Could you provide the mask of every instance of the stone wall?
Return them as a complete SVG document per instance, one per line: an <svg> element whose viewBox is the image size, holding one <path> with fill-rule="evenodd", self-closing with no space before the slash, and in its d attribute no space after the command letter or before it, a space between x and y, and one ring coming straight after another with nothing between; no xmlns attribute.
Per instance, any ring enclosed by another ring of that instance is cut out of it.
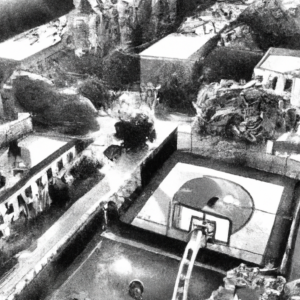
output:
<svg viewBox="0 0 300 300"><path fill-rule="evenodd" d="M8 145L8 143L12 141L20 138L29 133L33 131L32 120L30 114L26 113L20 113L19 116L18 120L7 123L0 126L0 147L3 147Z"/></svg>

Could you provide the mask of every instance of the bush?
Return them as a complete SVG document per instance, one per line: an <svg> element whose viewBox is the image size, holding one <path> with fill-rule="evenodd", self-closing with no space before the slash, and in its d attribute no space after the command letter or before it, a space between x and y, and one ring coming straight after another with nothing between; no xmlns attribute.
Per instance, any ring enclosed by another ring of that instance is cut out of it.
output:
<svg viewBox="0 0 300 300"><path fill-rule="evenodd" d="M166 105L172 109L189 112L193 111L192 101L196 98L197 93L195 91L198 89L194 87L193 83L187 82L179 78L178 74L173 74L168 81L163 84L160 90L161 97L163 101Z"/></svg>
<svg viewBox="0 0 300 300"><path fill-rule="evenodd" d="M89 78L82 83L79 88L80 93L91 101L98 110L101 106L105 107L105 108L109 106L110 99L110 95L109 91L103 81L100 80L96 78Z"/></svg>
<svg viewBox="0 0 300 300"><path fill-rule="evenodd" d="M103 78L109 88L115 90L123 90L128 88L128 86L140 80L140 62L138 54L127 54L116 50L109 55L104 59L103 66L103 74L104 74Z"/></svg>
<svg viewBox="0 0 300 300"><path fill-rule="evenodd" d="M55 91L55 87L41 80L33 80L27 77L20 77L14 81L14 92L16 99L23 108L27 111L33 113L33 119L36 123L40 123L50 127L57 126L58 130L64 133L79 134L85 134L91 130L94 131L99 129L99 125L96 119L96 113L92 105L80 100L79 95L68 95Z"/></svg>
<svg viewBox="0 0 300 300"><path fill-rule="evenodd" d="M80 158L72 167L70 170L70 174L76 179L79 179L84 180L96 174L99 174L99 170L102 166L101 163L95 158L96 157L83 155Z"/></svg>
<svg viewBox="0 0 300 300"><path fill-rule="evenodd" d="M143 113L139 113L134 116L128 120L122 120L115 124L116 132L116 136L124 141L123 144L126 149L135 149L141 146L144 146L147 140L153 141L155 137L154 123L148 116Z"/></svg>

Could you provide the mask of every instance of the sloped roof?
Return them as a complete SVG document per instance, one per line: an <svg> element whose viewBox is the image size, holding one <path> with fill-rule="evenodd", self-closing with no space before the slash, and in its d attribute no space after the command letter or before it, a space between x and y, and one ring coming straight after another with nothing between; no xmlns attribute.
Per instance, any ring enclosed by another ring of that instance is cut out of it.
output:
<svg viewBox="0 0 300 300"><path fill-rule="evenodd" d="M183 60L187 59L200 49L203 46L215 35L213 34L208 34L203 36L193 35L188 35L174 33L167 36L145 50L139 54L144 57L163 58L172 59L179 59Z"/></svg>

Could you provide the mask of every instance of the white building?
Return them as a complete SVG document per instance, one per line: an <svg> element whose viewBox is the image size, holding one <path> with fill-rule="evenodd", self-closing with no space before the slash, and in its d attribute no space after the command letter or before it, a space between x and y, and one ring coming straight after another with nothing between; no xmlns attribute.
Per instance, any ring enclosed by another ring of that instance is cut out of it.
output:
<svg viewBox="0 0 300 300"><path fill-rule="evenodd" d="M268 51L254 69L254 73L255 77L262 76L262 83L267 86L274 89L277 92L291 92L291 104L296 106L300 106L300 50L292 50L280 48L270 48Z"/></svg>

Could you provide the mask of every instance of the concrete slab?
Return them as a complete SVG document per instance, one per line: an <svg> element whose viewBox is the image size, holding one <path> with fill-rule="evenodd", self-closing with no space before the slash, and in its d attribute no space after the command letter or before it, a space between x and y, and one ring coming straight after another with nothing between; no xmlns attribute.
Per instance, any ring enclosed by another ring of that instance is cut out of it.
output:
<svg viewBox="0 0 300 300"><path fill-rule="evenodd" d="M257 210L255 210L248 224L239 231L231 236L230 248L231 247L239 249L244 249L250 252L256 253L262 255L264 254L269 238L271 233L275 218L274 214L267 213Z"/></svg>
<svg viewBox="0 0 300 300"><path fill-rule="evenodd" d="M210 248L246 260L259 264L261 263L267 247L281 199L285 196L284 191L285 187L284 184L272 183L247 177L232 174L190 164L181 163L177 163L156 189L150 196L131 223L132 225L161 234L165 234L173 238L185 239L183 235L178 233L168 227L168 221L170 209L174 196L178 191L182 185L190 180L207 176L211 176L215 178L224 179L237 184L250 194L254 204L246 204L250 207L244 207L245 203L237 201L232 205L241 206L243 210L251 211L244 215L236 210L237 218L245 218L241 225L239 225L238 230L231 235L229 247L223 246L219 247L214 245ZM213 212L220 215L220 210L212 211ZM207 207L203 207L204 210L211 211ZM236 193L232 190L233 195ZM162 228L166 225L166 229ZM230 185L227 184L230 190Z"/></svg>

